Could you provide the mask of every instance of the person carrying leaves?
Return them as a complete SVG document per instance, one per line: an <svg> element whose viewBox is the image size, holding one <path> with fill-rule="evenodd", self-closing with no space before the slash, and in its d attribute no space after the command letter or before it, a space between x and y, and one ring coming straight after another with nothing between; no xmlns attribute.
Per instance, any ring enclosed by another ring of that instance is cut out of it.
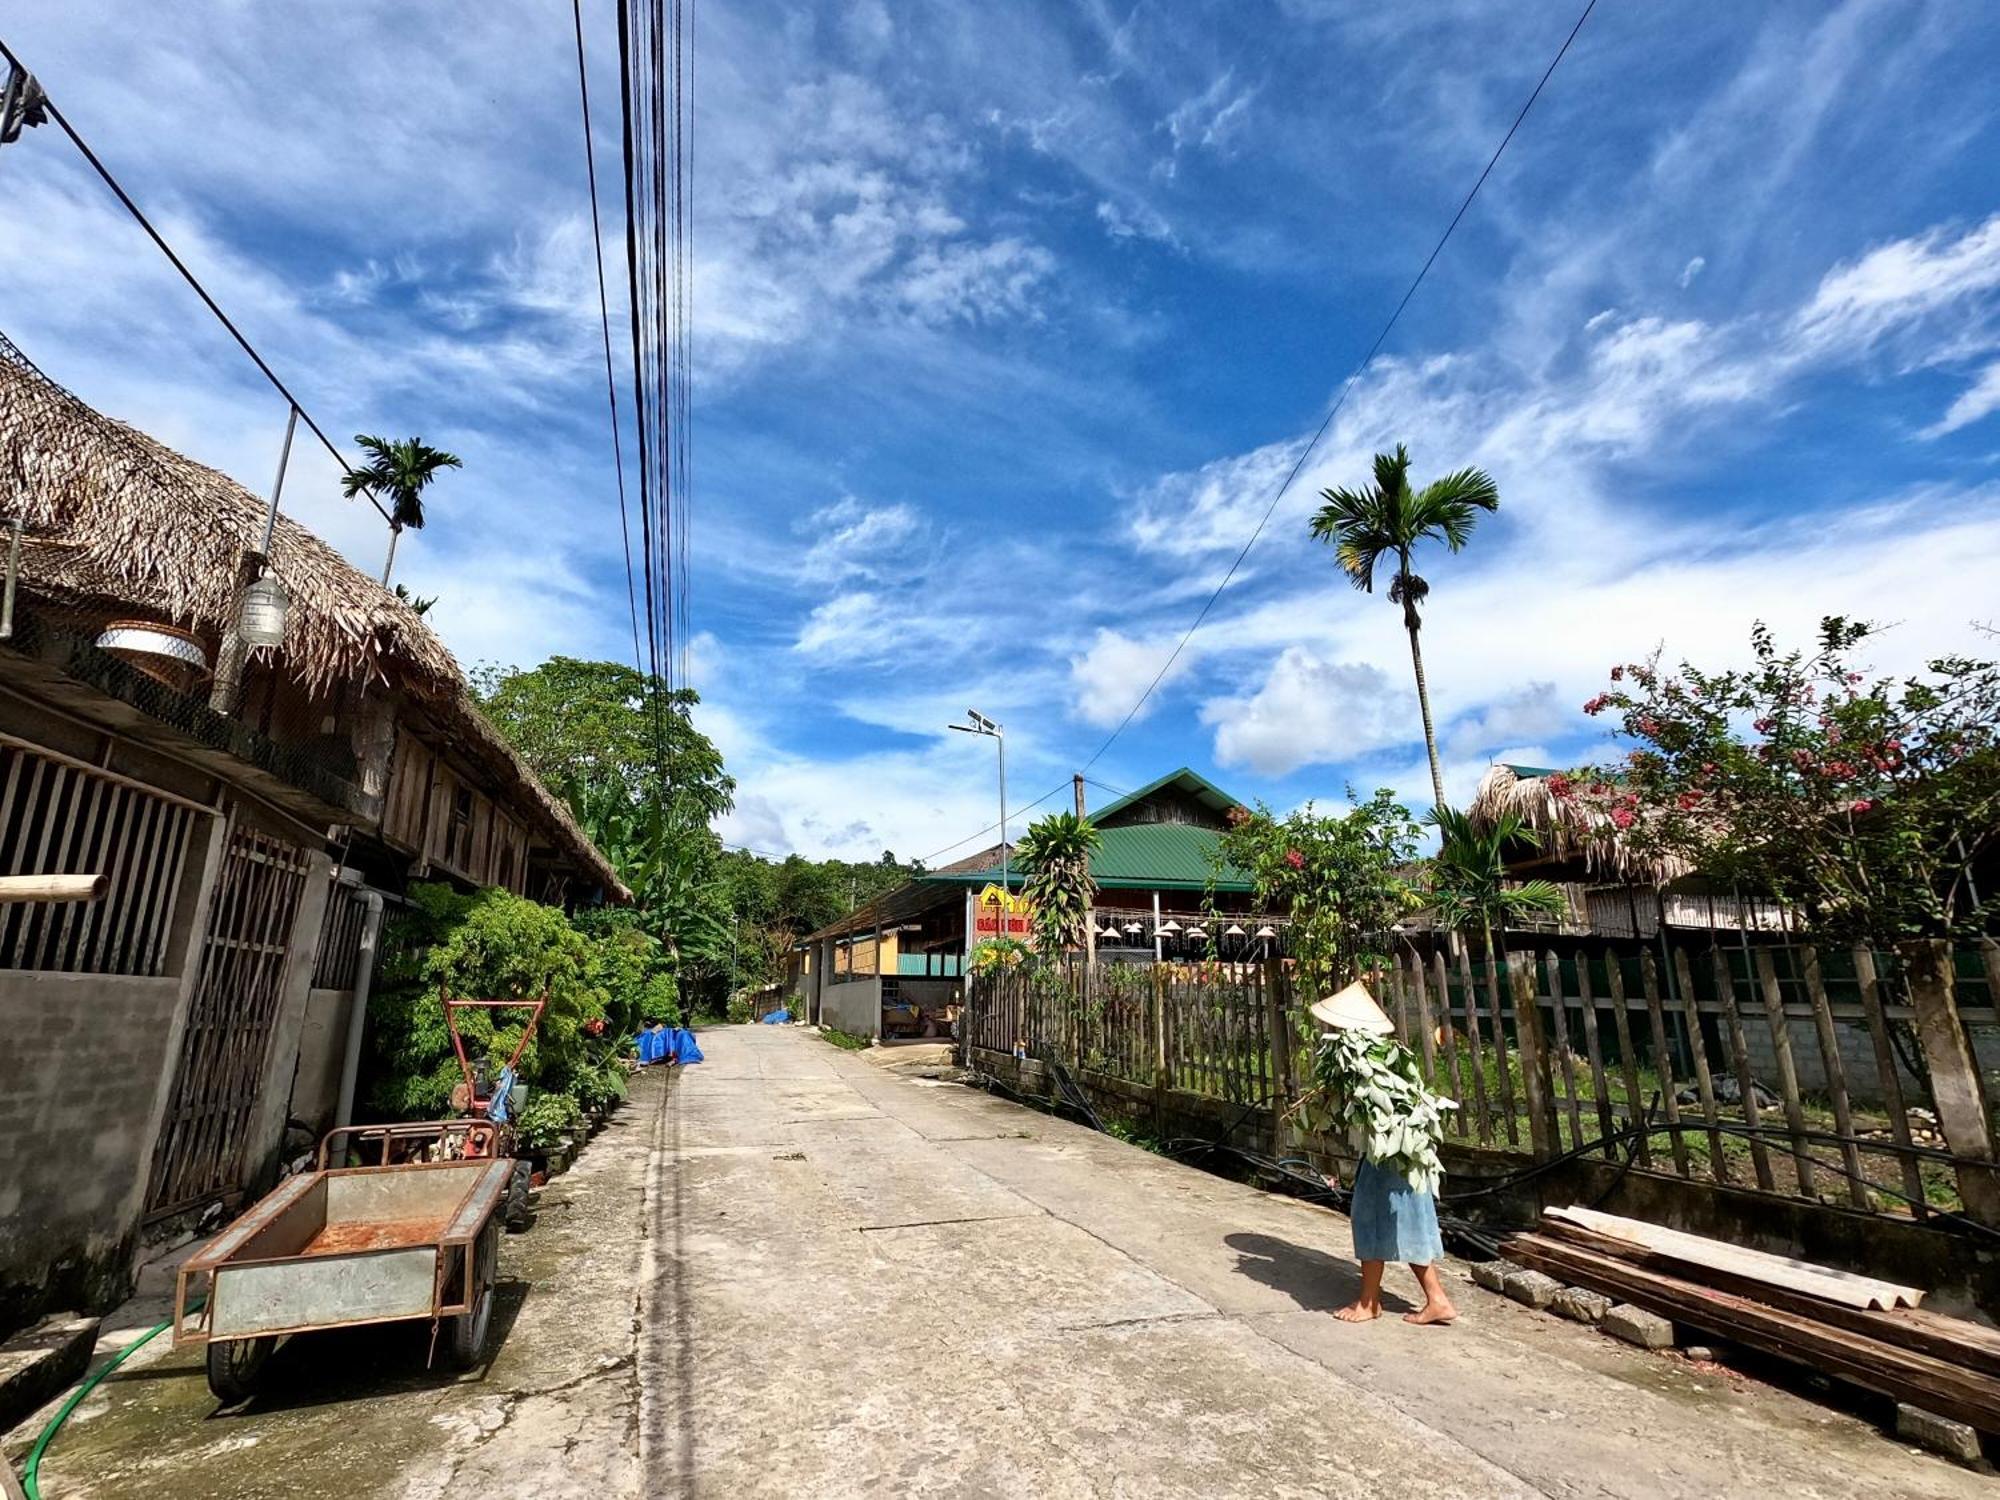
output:
<svg viewBox="0 0 2000 1500"><path fill-rule="evenodd" d="M1310 1014L1326 1028L1315 1057L1316 1095L1327 1104L1361 1159L1353 1183L1350 1213L1354 1249L1363 1269L1359 1296L1334 1316L1352 1324L1380 1317L1382 1280L1388 1260L1407 1263L1425 1295L1424 1306L1404 1318L1411 1324L1446 1324L1457 1315L1437 1272L1443 1250L1436 1209L1436 1191L1443 1175L1437 1152L1445 1113L1457 1105L1426 1088L1413 1055L1395 1040L1393 1024L1359 981L1311 1006Z"/></svg>

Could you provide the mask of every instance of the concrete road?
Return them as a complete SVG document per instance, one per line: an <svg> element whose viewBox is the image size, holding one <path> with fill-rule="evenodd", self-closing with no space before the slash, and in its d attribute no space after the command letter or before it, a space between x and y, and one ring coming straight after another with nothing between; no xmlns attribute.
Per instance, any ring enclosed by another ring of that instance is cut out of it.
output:
<svg viewBox="0 0 2000 1500"><path fill-rule="evenodd" d="M1340 1325L1329 1315L1356 1283L1344 1218L1235 1185L963 1087L898 1075L898 1051L848 1054L797 1029L741 1027L704 1032L704 1065L641 1079L627 1108L544 1193L537 1227L502 1246L502 1346L488 1369L457 1378L425 1373L422 1331L379 1329L294 1340L276 1354L270 1391L237 1412L218 1413L195 1358L151 1345L107 1379L64 1430L42 1472L49 1500L439 1497L468 1494L548 1497L1133 1496L1974 1496L1992 1483L1885 1439L1874 1428L1776 1390L1711 1375L1499 1300L1454 1277L1464 1320L1451 1329ZM135 1304L113 1323L140 1329L162 1315L158 1302ZM3 1440L17 1464L35 1432L30 1423Z"/></svg>
<svg viewBox="0 0 2000 1500"><path fill-rule="evenodd" d="M1344 1217L1244 1188L964 1087L899 1077L877 1063L895 1053L847 1054L792 1028L744 1028L703 1034L709 1061L682 1077L659 1120L652 1261L642 1301L640 1444L651 1493L705 1496L1635 1496L1952 1496L1990 1493L1990 1482L1885 1439L1872 1427L1770 1388L1698 1373L1676 1356L1647 1354L1472 1288L1458 1267L1451 1285L1464 1316L1455 1328L1411 1328L1395 1318L1353 1328L1331 1318L1357 1280Z"/></svg>

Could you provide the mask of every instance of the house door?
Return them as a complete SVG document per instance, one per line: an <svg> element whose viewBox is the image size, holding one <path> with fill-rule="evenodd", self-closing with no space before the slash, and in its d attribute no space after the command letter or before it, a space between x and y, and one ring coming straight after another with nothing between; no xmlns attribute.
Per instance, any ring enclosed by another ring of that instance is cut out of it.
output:
<svg viewBox="0 0 2000 1500"><path fill-rule="evenodd" d="M292 934L311 859L304 848L240 826L232 826L210 907L173 1087L153 1158L147 1198L148 1217L161 1217L241 1190L248 1133L257 1114L288 962Z"/></svg>

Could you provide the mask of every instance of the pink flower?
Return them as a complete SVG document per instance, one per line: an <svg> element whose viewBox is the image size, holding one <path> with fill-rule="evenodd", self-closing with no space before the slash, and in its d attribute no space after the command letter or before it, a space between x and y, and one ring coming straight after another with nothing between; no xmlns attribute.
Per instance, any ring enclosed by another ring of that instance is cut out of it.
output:
<svg viewBox="0 0 2000 1500"><path fill-rule="evenodd" d="M1602 712L1608 705L1610 701L1610 696L1607 692L1592 698L1583 705L1583 711L1588 715L1594 716Z"/></svg>
<svg viewBox="0 0 2000 1500"><path fill-rule="evenodd" d="M1851 804L1850 811L1855 814L1864 814L1870 811L1874 805L1869 799L1857 799Z"/></svg>
<svg viewBox="0 0 2000 1500"><path fill-rule="evenodd" d="M1701 804L1702 798L1700 792L1688 791L1680 794L1677 800L1677 805L1682 812L1692 811Z"/></svg>
<svg viewBox="0 0 2000 1500"><path fill-rule="evenodd" d="M1768 717L1762 717L1753 722L1753 729L1760 734L1769 734L1774 726L1774 720Z"/></svg>
<svg viewBox="0 0 2000 1500"><path fill-rule="evenodd" d="M1557 771L1548 778L1548 788L1552 796L1558 799L1566 799L1573 794L1573 783L1567 775Z"/></svg>
<svg viewBox="0 0 2000 1500"><path fill-rule="evenodd" d="M1656 737L1660 728L1658 720L1650 716L1643 716L1636 721L1636 727L1639 733L1649 737Z"/></svg>
<svg viewBox="0 0 2000 1500"><path fill-rule="evenodd" d="M1852 686L1863 682L1863 674L1856 672L1848 672L1845 677L1845 681Z"/></svg>
<svg viewBox="0 0 2000 1500"><path fill-rule="evenodd" d="M1284 857L1286 864L1295 871L1303 870L1305 863L1304 856L1300 851L1293 849L1287 851Z"/></svg>
<svg viewBox="0 0 2000 1500"><path fill-rule="evenodd" d="M1630 809L1622 806L1613 808L1610 814L1611 819L1616 827L1621 830L1629 829L1635 821L1635 815Z"/></svg>
<svg viewBox="0 0 2000 1500"><path fill-rule="evenodd" d="M1624 674L1624 666L1615 666L1610 669L1609 676L1612 681L1622 681Z"/></svg>
<svg viewBox="0 0 2000 1500"><path fill-rule="evenodd" d="M1851 777L1857 774L1857 769L1853 764L1843 761L1831 761L1823 768L1828 774L1841 777Z"/></svg>

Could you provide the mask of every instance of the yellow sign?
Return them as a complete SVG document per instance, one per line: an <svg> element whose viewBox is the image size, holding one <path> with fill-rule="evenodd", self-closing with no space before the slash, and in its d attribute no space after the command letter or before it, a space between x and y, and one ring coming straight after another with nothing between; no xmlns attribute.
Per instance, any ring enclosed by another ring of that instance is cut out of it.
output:
<svg viewBox="0 0 2000 1500"><path fill-rule="evenodd" d="M1025 895L1012 893L994 884L989 884L978 893L975 903L974 937L976 941L1006 936L1026 939L1031 933L1032 904Z"/></svg>

